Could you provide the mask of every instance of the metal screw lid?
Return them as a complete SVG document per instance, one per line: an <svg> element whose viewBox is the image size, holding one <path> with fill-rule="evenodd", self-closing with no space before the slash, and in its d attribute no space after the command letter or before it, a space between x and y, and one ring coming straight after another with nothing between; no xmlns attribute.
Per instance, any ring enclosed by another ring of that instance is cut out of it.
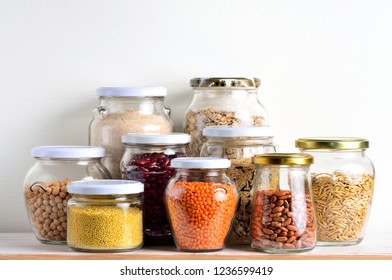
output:
<svg viewBox="0 0 392 280"><path fill-rule="evenodd" d="M313 163L313 156L308 154L300 153L266 153L264 154L256 155L252 158L253 164L268 165L309 165Z"/></svg>
<svg viewBox="0 0 392 280"><path fill-rule="evenodd" d="M243 88L241 89L248 88L258 88L260 85L260 79L258 78L233 77L211 77L209 78L194 78L190 80L191 87L196 88L194 87L201 88Z"/></svg>
<svg viewBox="0 0 392 280"><path fill-rule="evenodd" d="M340 150L346 150L365 149L369 147L369 141L365 139L361 138L351 137L303 137L305 138L300 138L295 141L295 146L302 149L319 149Z"/></svg>

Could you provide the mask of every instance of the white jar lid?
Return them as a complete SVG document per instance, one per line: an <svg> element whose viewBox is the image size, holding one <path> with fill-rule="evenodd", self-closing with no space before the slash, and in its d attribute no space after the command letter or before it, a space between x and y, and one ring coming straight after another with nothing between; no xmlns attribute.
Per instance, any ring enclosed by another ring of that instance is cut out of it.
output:
<svg viewBox="0 0 392 280"><path fill-rule="evenodd" d="M220 137L272 137L276 135L276 131L273 127L267 126L241 126L237 127L233 126L209 126L203 129L203 136Z"/></svg>
<svg viewBox="0 0 392 280"><path fill-rule="evenodd" d="M171 167L176 168L196 168L200 169L207 168L205 169L212 168L229 168L231 165L231 161L227 159L222 158L204 157L184 157L180 158L174 158L171 162Z"/></svg>
<svg viewBox="0 0 392 280"><path fill-rule="evenodd" d="M38 146L33 148L31 152L32 156L36 158L67 158L71 159L84 158L100 158L105 156L105 149L101 147L93 146L69 146L65 145L63 146Z"/></svg>
<svg viewBox="0 0 392 280"><path fill-rule="evenodd" d="M108 97L112 96L117 97L136 97L159 96L166 96L167 94L167 89L163 87L154 87L150 86L152 87L101 87L96 90L98 96L104 96Z"/></svg>
<svg viewBox="0 0 392 280"><path fill-rule="evenodd" d="M67 188L69 193L75 194L92 195L106 195L129 194L135 194L144 192L144 187L143 183L137 181L125 180L86 180L84 181L74 181L68 184Z"/></svg>
<svg viewBox="0 0 392 280"><path fill-rule="evenodd" d="M186 144L190 142L191 138L190 134L183 133L179 133L173 132L175 133L147 133L141 134L133 133L129 133L122 136L122 142L126 144L151 144L159 145L182 144Z"/></svg>

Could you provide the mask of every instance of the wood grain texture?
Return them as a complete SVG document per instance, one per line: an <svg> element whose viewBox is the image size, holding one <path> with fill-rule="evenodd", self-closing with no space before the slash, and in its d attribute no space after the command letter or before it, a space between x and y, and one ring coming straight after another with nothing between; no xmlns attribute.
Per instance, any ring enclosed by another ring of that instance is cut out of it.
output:
<svg viewBox="0 0 392 280"><path fill-rule="evenodd" d="M145 247L136 251L117 253L85 253L73 251L67 245L50 245L42 244L37 241L32 233L0 233L0 260L392 260L392 237L387 234L373 236L369 236L360 244L354 246L334 247L317 247L313 250L308 252L293 254L268 254L256 251L248 246L242 246L228 247L220 251L199 253L179 252L174 246L150 247Z"/></svg>

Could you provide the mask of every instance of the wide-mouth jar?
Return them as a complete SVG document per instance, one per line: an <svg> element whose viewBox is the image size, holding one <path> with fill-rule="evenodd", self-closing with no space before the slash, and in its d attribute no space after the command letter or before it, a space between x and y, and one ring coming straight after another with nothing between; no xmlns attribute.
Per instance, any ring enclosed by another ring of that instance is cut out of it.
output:
<svg viewBox="0 0 392 280"><path fill-rule="evenodd" d="M35 158L35 162L29 169L24 180L24 198L28 216L36 237L41 243L50 244L66 244L66 230L67 226L66 205L71 196L68 191L67 186L71 181L101 179L111 179L111 174L100 161L105 154L103 147L62 145L63 146L37 146L31 149L31 155Z"/></svg>
<svg viewBox="0 0 392 280"><path fill-rule="evenodd" d="M69 191L73 197L68 201L67 208L68 225L67 230L67 245L71 248L77 251L96 252L116 252L136 250L142 247L143 243L143 184L137 181L123 180L95 180L91 181L75 181L69 184Z"/></svg>
<svg viewBox="0 0 392 280"><path fill-rule="evenodd" d="M304 137L296 139L295 144L301 151L314 155L314 163L311 167L312 189L318 228L317 241L317 246L332 246L355 245L361 242L364 237L370 213L374 189L375 171L373 163L366 154L366 151L369 147L369 140L358 137Z"/></svg>

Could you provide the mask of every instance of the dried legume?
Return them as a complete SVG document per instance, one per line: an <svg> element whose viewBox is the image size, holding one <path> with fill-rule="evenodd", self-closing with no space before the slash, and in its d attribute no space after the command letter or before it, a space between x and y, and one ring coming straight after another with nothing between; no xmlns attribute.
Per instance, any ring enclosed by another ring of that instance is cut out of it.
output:
<svg viewBox="0 0 392 280"><path fill-rule="evenodd" d="M223 248L225 239L230 227L236 206L237 200L237 196L234 188L228 185L211 182L182 182L178 181L166 193L166 199L167 207L177 247L181 250L215 250Z"/></svg>

